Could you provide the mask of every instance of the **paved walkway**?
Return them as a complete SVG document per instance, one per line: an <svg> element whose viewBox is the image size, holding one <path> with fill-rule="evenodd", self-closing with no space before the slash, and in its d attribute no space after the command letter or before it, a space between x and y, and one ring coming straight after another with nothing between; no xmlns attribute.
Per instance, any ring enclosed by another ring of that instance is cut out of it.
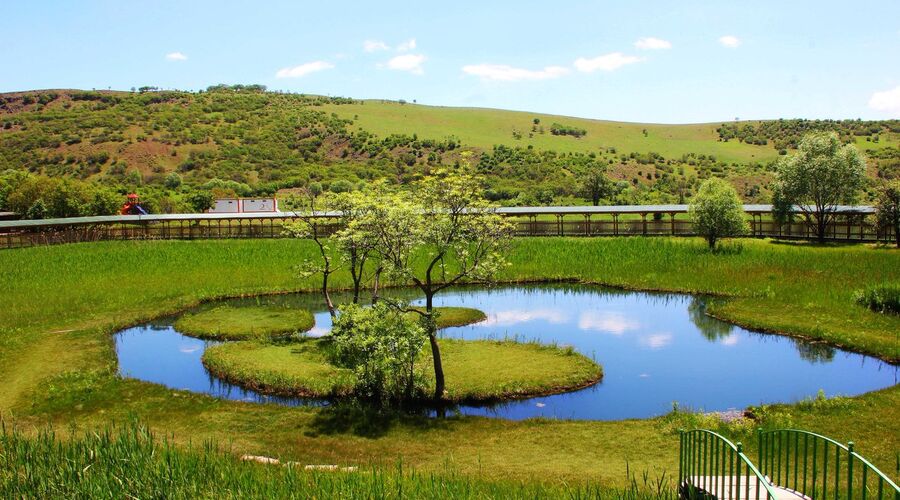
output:
<svg viewBox="0 0 900 500"><path fill-rule="evenodd" d="M758 498L762 500L767 499L767 491L760 483L757 497L757 480L754 478L740 477L740 484L733 476L693 476L686 479L692 484L702 490L711 494L719 500L754 500ZM810 498L792 490L775 485L771 485L775 495L775 500L811 500ZM735 490L738 485L740 489L739 495Z"/></svg>

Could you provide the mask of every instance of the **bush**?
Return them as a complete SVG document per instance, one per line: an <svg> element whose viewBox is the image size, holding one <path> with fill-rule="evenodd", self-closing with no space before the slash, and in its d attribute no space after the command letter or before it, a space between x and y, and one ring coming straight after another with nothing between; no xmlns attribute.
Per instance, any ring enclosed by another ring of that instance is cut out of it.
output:
<svg viewBox="0 0 900 500"><path fill-rule="evenodd" d="M177 189L182 185L183 181L182 177L176 172L171 172L165 179L164 184L166 188L173 189Z"/></svg>
<svg viewBox="0 0 900 500"><path fill-rule="evenodd" d="M555 123L551 124L551 134L556 135L569 135L575 137L581 137L587 134L586 129L582 129L577 127Z"/></svg>
<svg viewBox="0 0 900 500"><path fill-rule="evenodd" d="M415 399L424 393L424 379L415 362L427 338L425 329L402 313L384 304L377 304L371 307L363 308L353 303L342 307L332 329L332 343L329 355L331 363L354 370L356 377L355 393L358 397L384 402Z"/></svg>
<svg viewBox="0 0 900 500"><path fill-rule="evenodd" d="M859 304L879 313L900 314L900 285L894 284L890 285L882 285L863 290L857 291L854 295L855 301Z"/></svg>
<svg viewBox="0 0 900 500"><path fill-rule="evenodd" d="M747 226L744 216L741 200L733 187L725 181L717 178L710 178L702 184L697 194L693 199L689 208L689 212L696 232L707 240L710 248L714 249L717 241L722 238L739 235L746 232Z"/></svg>

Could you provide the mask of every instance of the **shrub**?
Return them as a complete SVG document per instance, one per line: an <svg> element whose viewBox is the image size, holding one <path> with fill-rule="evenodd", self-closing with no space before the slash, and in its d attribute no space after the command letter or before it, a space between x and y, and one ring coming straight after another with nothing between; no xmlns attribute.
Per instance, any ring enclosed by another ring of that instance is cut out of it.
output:
<svg viewBox="0 0 900 500"><path fill-rule="evenodd" d="M414 399L424 393L423 377L415 362L428 335L422 326L394 308L384 304L377 304L371 307L363 308L353 303L342 307L332 329L332 343L329 356L333 364L354 370L356 377L355 393L359 397L383 402Z"/></svg>
<svg viewBox="0 0 900 500"><path fill-rule="evenodd" d="M890 284L888 285L882 285L863 290L859 290L854 294L854 298L857 303L879 313L900 314L900 285L896 284Z"/></svg>
<svg viewBox="0 0 900 500"><path fill-rule="evenodd" d="M703 183L691 203L689 211L696 232L707 240L710 248L714 249L717 241L722 238L739 235L746 232L747 227L740 198L734 188L725 181L717 178L710 178Z"/></svg>

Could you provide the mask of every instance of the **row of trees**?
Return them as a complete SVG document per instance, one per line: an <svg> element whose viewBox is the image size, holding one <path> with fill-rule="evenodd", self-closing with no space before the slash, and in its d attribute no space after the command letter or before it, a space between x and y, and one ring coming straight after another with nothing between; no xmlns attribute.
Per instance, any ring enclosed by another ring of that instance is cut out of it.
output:
<svg viewBox="0 0 900 500"><path fill-rule="evenodd" d="M836 133L813 133L805 136L799 145L797 153L780 159L775 165L776 177L773 190L774 215L777 221L784 223L800 217L811 226L820 241L825 241L828 228L840 214L840 205L855 203L865 183L865 160L854 145L843 145ZM697 232L705 236L710 246L714 247L719 239L744 233L746 229L740 198L731 185L716 178L705 181L691 205L691 213ZM879 190L876 201L877 223L880 230L893 230L897 247L900 247L900 180L893 180L885 183Z"/></svg>
<svg viewBox="0 0 900 500"><path fill-rule="evenodd" d="M436 293L464 282L490 282L506 264L504 253L512 232L512 224L496 213L496 208L483 198L483 180L464 165L457 169L439 169L415 185L410 192L401 192L384 183L377 183L364 192L342 193L320 201L318 206L303 207L312 210L340 210L344 214L341 229L329 238L329 220L319 217L307 217L287 229L293 236L313 239L318 249L318 258L304 261L300 267L301 276L320 275L322 295L332 316L337 317L338 310L330 296L329 277L338 270L348 270L353 280L353 303L358 305L364 290L370 290L372 303L383 301L385 307L365 313L353 308L343 310L342 317L350 312L349 319L336 321L335 341L342 349L338 357L356 369L364 393L384 397L410 397L414 391L412 370L414 358L419 352L414 339L428 340L432 355L435 384L433 398L439 401L445 393L445 382L440 347L437 341L436 314L433 301ZM380 298L379 291L385 282L415 285L424 296L424 307L413 307L398 301ZM384 320L376 311L418 315L423 335L418 337L408 322ZM400 363L389 363L371 358L379 352L405 356ZM373 348L372 338L379 336L395 348ZM384 382L395 378L383 376L387 369L407 382L390 384Z"/></svg>
<svg viewBox="0 0 900 500"><path fill-rule="evenodd" d="M141 193L142 207L150 213L178 213L203 212L212 206L215 195L228 195L234 191L214 183L196 188L184 185L177 174L170 174L163 186L152 186L140 187L139 183L125 181L111 186L92 182L33 174L17 170L0 171L0 211L13 212L26 219L35 219L111 215L119 213L127 193L137 191Z"/></svg>

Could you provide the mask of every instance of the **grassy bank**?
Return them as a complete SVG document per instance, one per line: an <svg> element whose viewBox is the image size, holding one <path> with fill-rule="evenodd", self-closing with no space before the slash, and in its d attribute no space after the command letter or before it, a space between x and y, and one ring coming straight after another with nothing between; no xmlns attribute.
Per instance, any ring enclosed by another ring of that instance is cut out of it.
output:
<svg viewBox="0 0 900 500"><path fill-rule="evenodd" d="M232 455L208 442L186 449L175 447L167 440L155 436L144 427L131 424L119 429L108 427L100 432L61 438L51 433L43 432L34 437L4 430L0 435L0 495L4 498L406 498L624 498L633 499L674 498L670 491L632 477L628 486L618 489L581 485L554 486L537 483L480 480L451 473L437 474L405 470L401 462L389 469L369 468L347 468L331 471L326 467L309 470L302 464L283 463L260 465L239 462Z"/></svg>
<svg viewBox="0 0 900 500"><path fill-rule="evenodd" d="M450 401L484 402L556 393L583 387L599 380L602 375L599 365L574 350L536 344L507 341L469 341L441 339L440 343L447 382L447 397ZM214 374L239 385L282 396L335 397L352 395L355 377L351 370L336 367L326 360L327 339L302 339L296 342L277 344L250 342L228 343L208 348L204 354L203 363ZM418 362L422 373L426 374L429 394L433 392L433 373L428 369L432 363L430 352L426 349Z"/></svg>
<svg viewBox="0 0 900 500"><path fill-rule="evenodd" d="M181 333L199 338L218 340L241 340L255 338L269 338L307 331L314 326L314 319L312 314L307 310L270 306L244 307L239 308L223 306L193 314L187 314L178 319L174 326Z"/></svg>
<svg viewBox="0 0 900 500"><path fill-rule="evenodd" d="M449 465L462 474L492 479L589 481L604 485L623 485L626 471L674 472L677 455L675 427L692 423L659 419L607 422L536 420L517 422L478 418L450 418L436 421L411 417L359 416L338 411L229 402L115 377L115 356L108 336L114 329L216 297L314 288L315 283L296 279L291 267L315 250L308 241L246 241L114 242L45 247L0 252L0 287L6 292L0 314L0 410L24 426L51 424L92 428L135 415L159 431L172 432L179 443L209 439L231 443L235 453L263 454L306 463L366 464L390 465L398 459L421 470L441 471ZM892 249L863 246L821 246L745 240L718 255L707 252L701 240L657 238L547 239L516 239L504 280L573 279L636 288L711 293L731 297L712 308L714 315L754 327L815 338L896 361L900 358L900 317L876 313L854 302L854 291L900 280L900 253ZM823 407L796 405L772 407L755 426L795 426L817 431L843 441L854 440L859 451L885 471L893 470L900 445L900 390L896 387L850 399L848 404ZM726 428L723 432L748 444L754 438L742 428ZM349 277L338 273L333 281L349 286Z"/></svg>

